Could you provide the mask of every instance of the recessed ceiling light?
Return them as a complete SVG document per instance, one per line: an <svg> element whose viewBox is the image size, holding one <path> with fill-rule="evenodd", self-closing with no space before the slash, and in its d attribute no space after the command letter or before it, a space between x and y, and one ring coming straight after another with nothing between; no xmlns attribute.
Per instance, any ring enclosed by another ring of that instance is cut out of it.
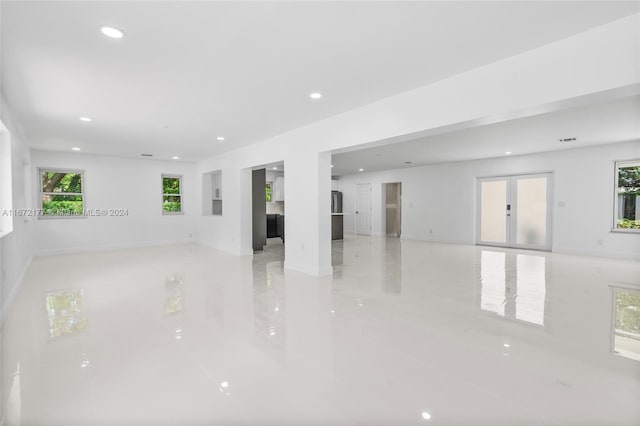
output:
<svg viewBox="0 0 640 426"><path fill-rule="evenodd" d="M177 156L173 156L172 158L173 160L177 160L180 158Z"/></svg>
<svg viewBox="0 0 640 426"><path fill-rule="evenodd" d="M365 169L361 168L360 167L359 172L363 172L364 170Z"/></svg>
<svg viewBox="0 0 640 426"><path fill-rule="evenodd" d="M334 166L332 163L330 167L333 168Z"/></svg>
<svg viewBox="0 0 640 426"><path fill-rule="evenodd" d="M274 166L272 169L275 170L279 169L278 168Z"/></svg>
<svg viewBox="0 0 640 426"><path fill-rule="evenodd" d="M218 136L216 139L219 141L223 141L226 139L222 136Z"/></svg>
<svg viewBox="0 0 640 426"><path fill-rule="evenodd" d="M511 345L509 343L505 343L502 345L506 348L509 348Z"/></svg>
<svg viewBox="0 0 640 426"><path fill-rule="evenodd" d="M510 155L513 153L511 151L507 151L506 150L505 155Z"/></svg>
<svg viewBox="0 0 640 426"><path fill-rule="evenodd" d="M118 28L102 25L99 28L102 34L108 37L116 39L120 39L124 37L124 32Z"/></svg>
<svg viewBox="0 0 640 426"><path fill-rule="evenodd" d="M84 122L91 122L92 120L91 118L87 117L80 117L79 119Z"/></svg>
<svg viewBox="0 0 640 426"><path fill-rule="evenodd" d="M431 418L431 417L430 413L429 413L425 411L423 412L422 413L422 418L425 420L430 420Z"/></svg>
<svg viewBox="0 0 640 426"><path fill-rule="evenodd" d="M75 151L80 151L80 148L78 147L72 147L72 150Z"/></svg>
<svg viewBox="0 0 640 426"><path fill-rule="evenodd" d="M322 94L318 92L314 92L310 94L309 97L314 100L318 100L322 98Z"/></svg>

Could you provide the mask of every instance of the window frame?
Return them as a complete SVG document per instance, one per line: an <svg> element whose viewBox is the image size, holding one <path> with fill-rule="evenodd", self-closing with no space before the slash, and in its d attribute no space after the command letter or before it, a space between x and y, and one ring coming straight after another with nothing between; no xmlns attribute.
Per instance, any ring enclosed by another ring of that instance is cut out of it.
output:
<svg viewBox="0 0 640 426"><path fill-rule="evenodd" d="M68 168L44 167L37 167L37 177L36 181L38 186L38 207L40 214L37 215L38 219L52 220L53 219L85 219L88 217L83 213L87 211L86 184L86 179L85 170ZM42 197L50 194L59 195L76 196L80 195L82 198L83 214L77 215L45 215L44 212ZM42 173L49 172L71 174L79 174L81 177L81 193L66 193L44 192L42 186Z"/></svg>
<svg viewBox="0 0 640 426"><path fill-rule="evenodd" d="M161 193L161 209L162 215L184 215L183 190L183 175L171 174L166 174L162 173L161 176L161 187L160 185ZM180 197L180 211L164 211L164 196L174 196ZM168 194L164 193L164 178L177 178L179 181L179 194Z"/></svg>
<svg viewBox="0 0 640 426"><path fill-rule="evenodd" d="M636 166L640 166L640 159L636 159L632 160L614 161L614 176L613 199L613 211L612 226L611 233L619 233L640 234L640 229L622 228L618 228L618 194L619 170L621 167ZM640 221L640 218L635 219Z"/></svg>

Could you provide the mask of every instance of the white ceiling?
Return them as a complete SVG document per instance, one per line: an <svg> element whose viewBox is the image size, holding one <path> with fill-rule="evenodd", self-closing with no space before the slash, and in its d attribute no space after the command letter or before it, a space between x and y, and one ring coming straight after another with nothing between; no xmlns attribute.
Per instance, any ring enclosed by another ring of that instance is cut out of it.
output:
<svg viewBox="0 0 640 426"><path fill-rule="evenodd" d="M127 156L152 153L159 159L176 155L185 160L194 160L245 145L409 89L531 49L637 12L638 2L476 2L60 2L2 1L2 88L32 147L65 151L76 145L85 152ZM96 30L102 23L122 28L127 34L123 40L107 39ZM309 101L308 93L318 90L324 94L322 101ZM92 124L78 121L80 115L93 118ZM226 142L216 142L217 135L224 135Z"/></svg>
<svg viewBox="0 0 640 426"><path fill-rule="evenodd" d="M412 167L421 165L506 156L504 152L511 152L513 156L627 141L640 140L640 96L630 96L621 99L579 107L462 130L369 148L334 154L332 160L333 167L332 174L337 176L358 173L361 167L367 172ZM570 138L576 137L576 142L562 143L558 139ZM408 165L405 161L414 162Z"/></svg>

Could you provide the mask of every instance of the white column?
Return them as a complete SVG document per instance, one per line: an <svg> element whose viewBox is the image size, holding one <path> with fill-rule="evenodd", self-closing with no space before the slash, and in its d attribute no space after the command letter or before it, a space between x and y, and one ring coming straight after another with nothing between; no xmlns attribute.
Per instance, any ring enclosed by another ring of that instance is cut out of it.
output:
<svg viewBox="0 0 640 426"><path fill-rule="evenodd" d="M330 205L331 183L331 152L316 153L301 150L294 152L289 152L285 160L285 269L294 270L317 276L332 275L331 256L331 209Z"/></svg>

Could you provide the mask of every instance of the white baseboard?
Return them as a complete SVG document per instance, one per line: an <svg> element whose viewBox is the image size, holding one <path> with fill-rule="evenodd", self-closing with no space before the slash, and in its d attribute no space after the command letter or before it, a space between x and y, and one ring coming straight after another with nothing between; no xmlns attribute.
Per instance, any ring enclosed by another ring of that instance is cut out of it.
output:
<svg viewBox="0 0 640 426"><path fill-rule="evenodd" d="M16 299L23 284L25 276L32 262L34 256L30 256L25 263L20 274L16 280L13 284L11 291L2 302L1 312L0 317L0 325L4 325L5 322L9 315L11 309Z"/></svg>
<svg viewBox="0 0 640 426"><path fill-rule="evenodd" d="M400 237L402 239L400 240L417 241L446 244L472 245L475 245L474 241L456 240L443 239L433 238L427 238L420 236L411 235L402 233Z"/></svg>
<svg viewBox="0 0 640 426"><path fill-rule="evenodd" d="M97 252L129 249L142 248L163 246L170 245L182 245L195 243L195 240L186 238L188 239L166 240L143 242L138 242L119 244L90 246L65 248L61 249L41 250L36 251L35 256L49 256L67 254L92 253Z"/></svg>
<svg viewBox="0 0 640 426"><path fill-rule="evenodd" d="M305 274L313 276L318 277L328 276L333 274L333 270L332 266L323 267L319 267L311 265L295 264L291 262L285 260L284 265L284 269L292 271L301 272Z"/></svg>
<svg viewBox="0 0 640 426"><path fill-rule="evenodd" d="M582 256L593 257L608 258L630 260L640 260L640 253L628 252L618 252L599 250L586 249L566 247L554 247L552 250L553 253L565 254Z"/></svg>

